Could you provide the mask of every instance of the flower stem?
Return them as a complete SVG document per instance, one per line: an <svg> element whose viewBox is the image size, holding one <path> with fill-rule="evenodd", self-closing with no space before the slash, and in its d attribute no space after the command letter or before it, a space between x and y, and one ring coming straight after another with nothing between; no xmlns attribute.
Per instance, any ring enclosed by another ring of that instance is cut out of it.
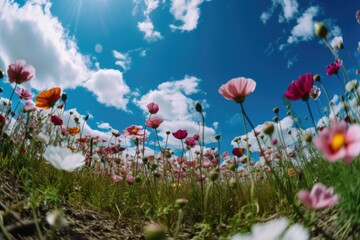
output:
<svg viewBox="0 0 360 240"><path fill-rule="evenodd" d="M314 118L312 113L310 107L308 100L304 101L306 102L308 110L309 110L309 113L313 123L316 133L318 132Z"/></svg>

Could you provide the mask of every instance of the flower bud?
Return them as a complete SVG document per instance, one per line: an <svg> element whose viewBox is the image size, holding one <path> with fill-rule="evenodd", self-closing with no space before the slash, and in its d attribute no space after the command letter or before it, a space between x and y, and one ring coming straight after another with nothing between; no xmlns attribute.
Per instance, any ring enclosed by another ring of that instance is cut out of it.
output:
<svg viewBox="0 0 360 240"><path fill-rule="evenodd" d="M278 116L274 116L273 119L274 122L278 122L279 120Z"/></svg>
<svg viewBox="0 0 360 240"><path fill-rule="evenodd" d="M217 140L220 140L221 136L220 134L216 134L214 138Z"/></svg>
<svg viewBox="0 0 360 240"><path fill-rule="evenodd" d="M65 93L63 93L61 97L61 100L64 102L68 101L67 100L67 94Z"/></svg>
<svg viewBox="0 0 360 240"><path fill-rule="evenodd" d="M180 198L182 199L177 199L175 202L175 206L180 209L182 209L188 204L188 200L184 198Z"/></svg>
<svg viewBox="0 0 360 240"><path fill-rule="evenodd" d="M327 37L328 31L328 30L325 25L321 22L315 22L314 24L315 34L319 37L325 39Z"/></svg>
<svg viewBox="0 0 360 240"><path fill-rule="evenodd" d="M279 108L278 107L274 107L273 110L273 111L275 114L279 113Z"/></svg>
<svg viewBox="0 0 360 240"><path fill-rule="evenodd" d="M2 69L0 69L0 78L1 80L4 76Z"/></svg>
<svg viewBox="0 0 360 240"><path fill-rule="evenodd" d="M309 143L313 142L312 141L312 134L308 132L306 132L303 136L305 141Z"/></svg>
<svg viewBox="0 0 360 240"><path fill-rule="evenodd" d="M161 225L154 223L153 223L146 225L144 228L144 234L146 239L151 240L164 240L166 239L166 235L165 228Z"/></svg>
<svg viewBox="0 0 360 240"><path fill-rule="evenodd" d="M87 114L84 120L87 121L89 119L90 115L88 114Z"/></svg>
<svg viewBox="0 0 360 240"><path fill-rule="evenodd" d="M313 77L313 79L314 81L321 82L321 78L319 74L315 74Z"/></svg>
<svg viewBox="0 0 360 240"><path fill-rule="evenodd" d="M265 122L263 126L263 132L268 135L272 135L274 131L274 124L270 122Z"/></svg>
<svg viewBox="0 0 360 240"><path fill-rule="evenodd" d="M169 135L171 132L170 131L166 131L166 135Z"/></svg>
<svg viewBox="0 0 360 240"><path fill-rule="evenodd" d="M231 178L229 181L229 184L230 188L235 188L236 186L237 181L236 180L235 178Z"/></svg>
<svg viewBox="0 0 360 240"><path fill-rule="evenodd" d="M195 107L196 111L200 113L202 112L202 105L197 101L196 100Z"/></svg>
<svg viewBox="0 0 360 240"><path fill-rule="evenodd" d="M217 171L213 170L209 173L209 177L212 181L216 181L218 179L219 175L219 173Z"/></svg>

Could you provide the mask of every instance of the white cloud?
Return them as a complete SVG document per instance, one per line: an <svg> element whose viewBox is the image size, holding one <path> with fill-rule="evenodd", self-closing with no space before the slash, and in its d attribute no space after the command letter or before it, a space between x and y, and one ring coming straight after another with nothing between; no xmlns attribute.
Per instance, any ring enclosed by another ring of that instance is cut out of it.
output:
<svg viewBox="0 0 360 240"><path fill-rule="evenodd" d="M31 87L37 90L43 90L57 86L63 89L74 88L85 85L85 87L96 95L99 102L109 106L114 106L120 109L126 110L126 104L128 101L124 95L130 92L129 88L124 81L121 73L115 70L108 69L90 69L91 57L80 54L75 38L69 36L67 32L56 17L52 16L50 11L51 5L50 1L45 0L37 1L27 1L22 7L10 0L0 0L1 11L0 12L0 65L8 66L13 61L17 59L23 59L36 68L36 77L23 85L27 88ZM95 63L95 67L99 68L99 64Z"/></svg>
<svg viewBox="0 0 360 240"><path fill-rule="evenodd" d="M131 62L131 58L128 53L123 54L115 50L112 51L113 55L117 60L115 63L117 65L121 67L125 72L130 69Z"/></svg>
<svg viewBox="0 0 360 240"><path fill-rule="evenodd" d="M90 79L83 86L95 94L99 102L107 106L112 106L118 109L123 109L121 110L127 111L126 106L129 100L125 97L126 94L131 93L129 88L124 81L123 75L120 71L112 69L100 69L92 75Z"/></svg>
<svg viewBox="0 0 360 240"><path fill-rule="evenodd" d="M213 126L216 130L218 128L219 124L219 122L215 121L217 122L213 122Z"/></svg>
<svg viewBox="0 0 360 240"><path fill-rule="evenodd" d="M143 95L140 99L135 101L135 104L139 106L143 110L146 115L148 114L146 106L149 102L154 102L158 104L160 109L158 115L162 117L164 121L159 128L159 134L164 140L166 137L165 131L169 131L174 132L180 129L186 129L190 136L200 131L201 118L194 108L195 102L190 96L191 95L200 92L199 85L200 81L201 80L193 76L185 76L185 78L181 80L169 82L165 82L159 85L157 89L149 91L147 94ZM205 126L205 138L209 143L214 141L215 130L212 127ZM180 141L176 139L171 135L168 143L170 146L180 147ZM204 104L202 109L205 109Z"/></svg>
<svg viewBox="0 0 360 240"><path fill-rule="evenodd" d="M109 123L99 123L97 127L101 129L112 129L112 128Z"/></svg>
<svg viewBox="0 0 360 240"><path fill-rule="evenodd" d="M144 10L144 14L145 16L149 16L151 12L158 8L160 1L158 0L143 0L145 1L146 9Z"/></svg>
<svg viewBox="0 0 360 240"><path fill-rule="evenodd" d="M142 22L138 22L138 29L142 32L144 32L145 36L144 36L147 41L155 41L163 39L163 37L160 32L154 30L154 26L151 20L149 18Z"/></svg>
<svg viewBox="0 0 360 240"><path fill-rule="evenodd" d="M267 22L272 16L277 6L281 6L282 10L282 14L279 15L279 22L283 22L284 20L288 21L293 19L298 13L298 9L299 5L297 1L298 0L273 0L272 2L272 6L266 11L261 14L260 19L265 25Z"/></svg>
<svg viewBox="0 0 360 240"><path fill-rule="evenodd" d="M176 21L180 21L181 25L176 26L178 25L171 24L170 27L172 30L191 31L197 28L198 21L200 16L200 5L205 1L203 0L171 0L171 5L170 12L174 17Z"/></svg>

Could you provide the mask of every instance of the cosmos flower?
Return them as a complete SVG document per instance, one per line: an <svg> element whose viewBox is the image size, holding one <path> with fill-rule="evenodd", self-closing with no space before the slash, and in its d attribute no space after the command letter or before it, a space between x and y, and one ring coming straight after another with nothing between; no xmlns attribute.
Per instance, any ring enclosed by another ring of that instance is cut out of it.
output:
<svg viewBox="0 0 360 240"><path fill-rule="evenodd" d="M318 136L314 141L315 145L322 154L325 159L331 162L334 162L342 158L347 165L356 157L360 154L360 124L353 124L348 127L346 122L342 121L332 120L332 126L325 128L320 132Z"/></svg>
<svg viewBox="0 0 360 240"><path fill-rule="evenodd" d="M18 94L19 98L22 99L26 100L30 100L32 99L32 95L29 91L25 89L20 89L22 90L15 89L15 93Z"/></svg>
<svg viewBox="0 0 360 240"><path fill-rule="evenodd" d="M254 91L256 87L256 83L253 79L241 77L239 77L230 80L226 83L221 86L218 91L223 97L229 100L233 100L238 103L242 103L245 99L246 95L247 96Z"/></svg>
<svg viewBox="0 0 360 240"><path fill-rule="evenodd" d="M142 126L131 125L131 126L127 128L123 131L123 135L128 137L134 140L136 140L143 141L145 136L146 139L147 135L147 131L146 133L142 128Z"/></svg>
<svg viewBox="0 0 360 240"><path fill-rule="evenodd" d="M40 108L47 109L52 108L55 104L60 98L61 97L60 92L61 94L61 89L57 87L58 88L54 88L40 92L37 96L36 98L35 105Z"/></svg>
<svg viewBox="0 0 360 240"><path fill-rule="evenodd" d="M176 138L180 140L185 139L187 137L188 133L186 130L182 130L180 129L177 131L172 133L172 135Z"/></svg>
<svg viewBox="0 0 360 240"><path fill-rule="evenodd" d="M338 74L338 71L341 66L342 66L342 62L340 60L336 60L336 61L332 63L326 67L326 71L327 75L332 76L330 75L337 74Z"/></svg>
<svg viewBox="0 0 360 240"><path fill-rule="evenodd" d="M358 80L355 79L350 81L346 84L345 88L347 92L351 92L357 89L359 85L358 84Z"/></svg>
<svg viewBox="0 0 360 240"><path fill-rule="evenodd" d="M152 117L148 119L145 124L147 124L145 125L153 129L157 129L163 121L163 119L159 117Z"/></svg>
<svg viewBox="0 0 360 240"><path fill-rule="evenodd" d="M147 106L147 110L148 108L149 113L154 114L155 114L159 111L159 107L158 104L157 104L153 102L151 104L150 102Z"/></svg>
<svg viewBox="0 0 360 240"><path fill-rule="evenodd" d="M32 79L35 75L35 71L34 67L28 64L23 60L17 60L15 61L9 65L7 73L8 74L9 82L11 83L15 82L16 84L20 84L28 81Z"/></svg>
<svg viewBox="0 0 360 240"><path fill-rule="evenodd" d="M52 115L50 119L52 123L56 126L61 126L63 123L62 119L58 116L54 115Z"/></svg>
<svg viewBox="0 0 360 240"><path fill-rule="evenodd" d="M193 137L187 137L185 140L186 148L188 149L192 148L196 145L196 141L198 141Z"/></svg>
<svg viewBox="0 0 360 240"><path fill-rule="evenodd" d="M312 192L309 192L305 190L300 190L298 193L298 197L301 202L306 206L313 209L318 209L329 208L333 206L337 203L339 199L338 195L334 194L334 191L332 187L328 188L326 188L323 184L319 183L316 183L313 187L311 191Z"/></svg>
<svg viewBox="0 0 360 240"><path fill-rule="evenodd" d="M290 100L297 100L301 99L305 101L309 99L310 93L313 86L313 76L310 72L301 76L299 76L298 80L293 81L288 87L288 89L284 94L285 97Z"/></svg>
<svg viewBox="0 0 360 240"><path fill-rule="evenodd" d="M67 131L71 136L75 136L76 134L80 133L80 129L76 127L67 127Z"/></svg>
<svg viewBox="0 0 360 240"><path fill-rule="evenodd" d="M70 149L56 146L49 145L46 149L44 154L44 158L54 167L60 170L64 170L70 172L72 172L81 167L84 166L85 162L85 157L80 153L73 153Z"/></svg>
<svg viewBox="0 0 360 240"><path fill-rule="evenodd" d="M336 50L340 50L343 49L343 38L340 36L336 36L338 37L334 37L331 42L330 44L332 48Z"/></svg>
<svg viewBox="0 0 360 240"><path fill-rule="evenodd" d="M310 92L310 96L313 100L317 100L320 95L321 95L321 91L319 87L318 89L318 87L314 85L311 90Z"/></svg>

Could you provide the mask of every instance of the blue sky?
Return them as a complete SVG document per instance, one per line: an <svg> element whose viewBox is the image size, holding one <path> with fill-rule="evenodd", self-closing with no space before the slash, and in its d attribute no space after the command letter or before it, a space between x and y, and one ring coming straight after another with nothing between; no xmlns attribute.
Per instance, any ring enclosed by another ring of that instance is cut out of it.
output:
<svg viewBox="0 0 360 240"><path fill-rule="evenodd" d="M79 115L91 114L92 118L88 120L88 131L102 132L105 136L113 129L121 131L132 124L143 125L147 117L146 105L155 100L160 106L159 115L165 120L160 129L160 137L168 130L175 131L180 128L189 130L190 134L198 133L199 116L193 108L195 101L202 102L206 116L206 137L209 147L216 147L213 136L221 133L223 150L231 150L231 139L244 134L238 105L223 98L217 91L220 86L232 78L241 76L254 79L257 83L256 91L245 100L245 108L256 126L273 118L272 108L276 106L280 108L281 118L287 115L282 96L289 83L300 75L310 72L322 75L324 84L331 95L340 92L341 85L337 78L326 76L325 68L333 59L330 53L313 33L313 21L324 21L330 30L329 40L336 36L343 36L346 50L358 57L357 51L360 27L355 18L355 13L360 7L360 3L352 0L334 0L310 1L290 0L254 1L230 0L58 0L50 1L44 0L18 1L0 0L0 67L4 69L15 59L24 59L36 68L37 76L24 87L31 88L33 92L57 86L61 87L69 96L68 108L75 108ZM304 103L298 102L293 104L300 117L304 118L307 114ZM341 52L345 65L354 73L354 67L346 54ZM4 96L10 95L11 87L5 80L1 85L5 90ZM291 121L287 118L283 125L291 127ZM317 119L316 103L311 102ZM312 123L303 119L306 128ZM172 139L170 144L177 145L178 141ZM322 95L321 102L326 103Z"/></svg>

